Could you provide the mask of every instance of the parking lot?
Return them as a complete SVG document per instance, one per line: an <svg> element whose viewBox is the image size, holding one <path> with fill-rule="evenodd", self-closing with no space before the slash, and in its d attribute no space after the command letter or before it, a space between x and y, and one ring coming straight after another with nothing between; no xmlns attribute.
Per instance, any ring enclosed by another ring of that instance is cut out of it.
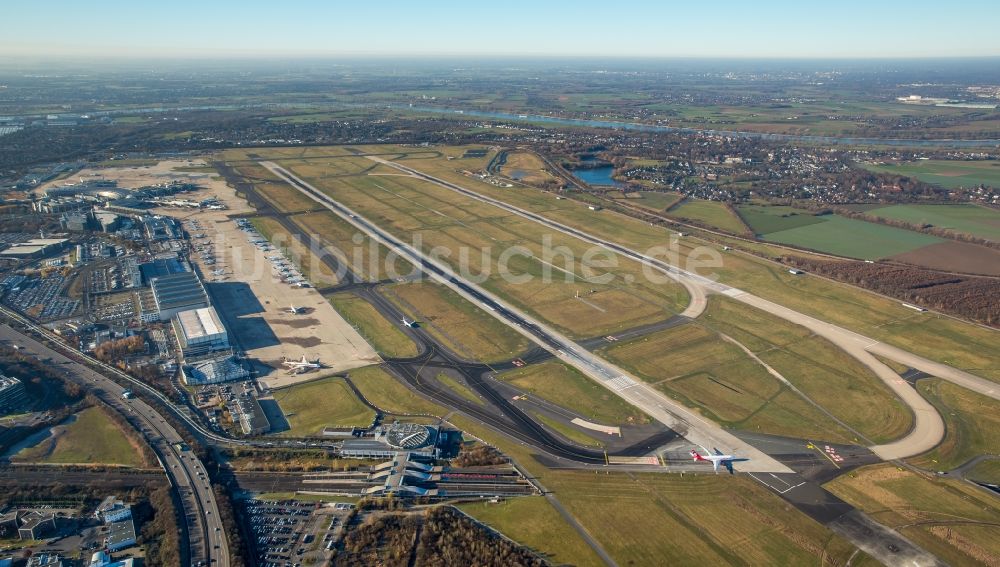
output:
<svg viewBox="0 0 1000 567"><path fill-rule="evenodd" d="M123 321L127 322L137 316L137 310L136 306L137 300L134 293L130 292L124 292L115 294L107 295L95 296L91 298L91 309L93 316L96 321Z"/></svg>
<svg viewBox="0 0 1000 567"><path fill-rule="evenodd" d="M51 320L68 318L77 313L81 304L80 300L69 299L60 295L66 284L66 278L58 274L53 274L43 278L31 277L26 278L14 287L10 288L3 301L7 305L42 320Z"/></svg>
<svg viewBox="0 0 1000 567"><path fill-rule="evenodd" d="M352 504L328 504L294 501L265 501L254 499L245 502L246 515L255 539L254 544L259 566L268 567L306 567L323 564L328 560L339 537L343 522L353 508Z"/></svg>

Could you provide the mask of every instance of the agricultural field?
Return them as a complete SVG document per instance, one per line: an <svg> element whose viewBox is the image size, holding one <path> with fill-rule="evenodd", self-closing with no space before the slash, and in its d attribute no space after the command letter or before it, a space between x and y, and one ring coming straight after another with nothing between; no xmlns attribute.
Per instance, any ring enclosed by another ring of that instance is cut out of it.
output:
<svg viewBox="0 0 1000 567"><path fill-rule="evenodd" d="M585 376L576 369L559 361L547 361L502 373L496 377L524 391L571 410L592 421L607 425L638 424L649 423L649 417L627 403L607 389Z"/></svg>
<svg viewBox="0 0 1000 567"><path fill-rule="evenodd" d="M283 435L298 437L320 435L325 427L340 427L359 426L364 427L370 425L375 416L374 412L360 401L341 377L329 377L273 391L273 396L281 408L290 427Z"/></svg>
<svg viewBox="0 0 1000 567"><path fill-rule="evenodd" d="M827 484L826 488L841 498L868 513L876 521L888 527L897 529L901 534L949 564L959 567L988 564L1000 556L1000 507L995 496L973 485L957 480L930 478L900 467L884 464L864 468L844 475Z"/></svg>
<svg viewBox="0 0 1000 567"><path fill-rule="evenodd" d="M586 543L581 539L580 535L567 524L548 500L540 496L509 499L498 503L482 502L467 503L458 505L459 509L480 521L489 525L506 536L545 555L556 564L600 567L605 565Z"/></svg>
<svg viewBox="0 0 1000 567"><path fill-rule="evenodd" d="M104 464L137 467L144 466L141 454L125 434L108 416L102 408L90 407L74 415L68 423L54 427L51 436L32 447L27 448L17 454L13 460L21 462L32 462L52 464Z"/></svg>
<svg viewBox="0 0 1000 567"><path fill-rule="evenodd" d="M974 274L990 276L1000 276L1000 250L970 243L946 240L940 243L927 246L905 253L893 255L890 259L920 267L966 274Z"/></svg>
<svg viewBox="0 0 1000 567"><path fill-rule="evenodd" d="M941 186L946 188L971 187L982 185L994 187L1000 187L1000 161L994 160L919 160L921 161L885 164L860 164L865 168L871 171L882 173L888 173L912 177L924 182Z"/></svg>
<svg viewBox="0 0 1000 567"><path fill-rule="evenodd" d="M736 234L742 234L745 229L742 221L733 214L723 202L701 200L689 198L668 212L668 216L681 219L686 219L699 222L711 227L715 227Z"/></svg>
<svg viewBox="0 0 1000 567"><path fill-rule="evenodd" d="M902 221L918 225L930 224L935 227L1000 242L1000 211L971 204L911 205L899 205L880 206L866 209L865 213L870 216ZM1000 176L1000 166L996 171Z"/></svg>
<svg viewBox="0 0 1000 567"><path fill-rule="evenodd" d="M938 410L945 422L946 435L944 440L930 452L912 460L913 463L926 469L935 471L940 470L947 471L960 466L980 455L1000 455L1000 412L996 412L997 402L990 398L936 378L919 380L917 388Z"/></svg>
<svg viewBox="0 0 1000 567"><path fill-rule="evenodd" d="M844 217L836 215L824 215L816 218L821 222L814 222L763 234L763 240L805 248L819 252L854 258L873 260L913 251L923 247L943 242L942 238L917 232Z"/></svg>
<svg viewBox="0 0 1000 567"><path fill-rule="evenodd" d="M854 550L853 546L788 505L754 481L743 476L632 474L617 473L596 475L590 472L551 470L542 475L541 481L620 565L685 565L694 564L809 565L844 564Z"/></svg>
<svg viewBox="0 0 1000 567"><path fill-rule="evenodd" d="M396 303L425 330L460 356L476 361L496 361L512 358L529 347L529 340L445 286L429 281L394 285L388 289L387 297Z"/></svg>
<svg viewBox="0 0 1000 567"><path fill-rule="evenodd" d="M722 339L717 333L699 325L686 325L613 346L603 351L609 360L629 370L658 389L725 426L743 430L848 443L851 435L806 402L799 398L735 345Z"/></svg>
<svg viewBox="0 0 1000 567"><path fill-rule="evenodd" d="M762 236L771 233L806 226L824 221L823 218L809 211L786 206L749 205L736 205L736 210L757 236Z"/></svg>
<svg viewBox="0 0 1000 567"><path fill-rule="evenodd" d="M682 196L676 193L649 191L638 191L640 192L629 193L630 197L621 201L637 206L657 211L663 211L676 203L680 200ZM631 197L631 195L638 195L638 198Z"/></svg>
<svg viewBox="0 0 1000 567"><path fill-rule="evenodd" d="M334 307L380 354L391 357L409 357L416 356L419 352L416 344L400 330L394 322L389 321L373 306L365 300L350 292L342 292L328 298Z"/></svg>

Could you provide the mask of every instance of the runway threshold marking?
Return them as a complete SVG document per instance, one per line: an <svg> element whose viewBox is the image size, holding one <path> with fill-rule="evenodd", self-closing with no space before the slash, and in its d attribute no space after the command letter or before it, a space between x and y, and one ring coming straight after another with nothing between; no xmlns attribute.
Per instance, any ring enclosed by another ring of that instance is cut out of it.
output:
<svg viewBox="0 0 1000 567"><path fill-rule="evenodd" d="M838 469L843 468L825 452L819 448L816 444L810 441L807 445L807 448L813 449L823 456L828 460Z"/></svg>
<svg viewBox="0 0 1000 567"><path fill-rule="evenodd" d="M756 474L748 472L747 474L765 486L779 494L784 494L805 484L805 481L792 485L776 476L772 473L767 473L777 481L785 485L786 488L782 489L769 482L765 479L760 478Z"/></svg>

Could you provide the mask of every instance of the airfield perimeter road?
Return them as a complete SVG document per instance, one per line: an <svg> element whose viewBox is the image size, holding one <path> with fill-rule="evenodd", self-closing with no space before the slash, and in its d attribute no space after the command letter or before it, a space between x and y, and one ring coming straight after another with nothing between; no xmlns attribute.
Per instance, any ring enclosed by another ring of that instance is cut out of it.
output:
<svg viewBox="0 0 1000 567"><path fill-rule="evenodd" d="M486 196L404 165L369 154L368 159L485 203L490 204L563 233L605 248L658 270L679 282L687 289L698 288L702 291L698 294L692 293L693 304L703 302L705 293L720 293L804 327L825 338L844 350L874 372L914 413L914 425L907 435L893 442L872 447L873 451L885 460L899 459L923 453L933 448L943 439L945 431L941 415L917 391L891 369L871 354L877 354L982 394L1000 400L1000 386L970 373L932 361L843 328L795 311L741 290L722 284L620 245L554 221L543 216Z"/></svg>
<svg viewBox="0 0 1000 567"><path fill-rule="evenodd" d="M92 393L123 416L142 434L161 461L167 476L179 497L189 551L188 556L191 565L205 564L226 567L230 565L227 537L207 474L202 464L190 450L180 451L175 445L184 442L176 430L151 407L140 399L125 400L121 397L125 389L112 380L5 324L0 326L0 339L9 341L42 360L48 359L54 367L62 370L67 378L80 385L84 390Z"/></svg>
<svg viewBox="0 0 1000 567"><path fill-rule="evenodd" d="M273 162L261 160L260 164L304 194L333 212L347 222L397 253L434 279L441 282L475 304L483 306L491 314L541 346L552 352L620 397L697 445L716 448L729 454L734 454L751 459L740 464L742 470L753 472L792 472L788 467L641 381L630 376L623 370L592 354L559 333L502 302L479 286L461 279L442 263L405 244L308 183Z"/></svg>

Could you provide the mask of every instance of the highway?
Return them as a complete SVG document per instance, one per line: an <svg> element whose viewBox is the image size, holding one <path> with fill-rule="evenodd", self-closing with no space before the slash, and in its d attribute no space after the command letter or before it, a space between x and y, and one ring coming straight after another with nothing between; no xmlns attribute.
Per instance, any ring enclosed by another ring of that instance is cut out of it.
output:
<svg viewBox="0 0 1000 567"><path fill-rule="evenodd" d="M261 161L261 165L362 232L399 254L433 279L442 283L590 377L623 399L683 436L696 445L714 448L751 459L740 465L741 470L753 472L791 472L789 468L705 418L671 399L647 384L629 375L623 370L598 357L559 333L513 307L507 305L479 286L460 278L447 266L400 241L373 223L273 162Z"/></svg>
<svg viewBox="0 0 1000 567"><path fill-rule="evenodd" d="M364 156L371 160L429 182L536 222L557 231L605 248L658 270L679 282L691 292L692 288L701 288L700 294L692 294L692 305L703 303L706 293L720 293L791 322L805 327L835 344L870 369L908 406L914 417L913 426L906 436L893 442L872 447L873 451L885 460L899 459L923 453L933 448L943 439L945 431L941 417L934 407L892 370L872 355L877 354L990 397L1000 400L1000 385L959 369L932 361L841 327L824 322L736 288L722 284L620 245L504 202L484 195L404 165L375 156Z"/></svg>
<svg viewBox="0 0 1000 567"><path fill-rule="evenodd" d="M125 388L103 375L5 324L0 326L0 339L9 341L42 360L49 360L54 368L60 368L67 377L120 413L141 433L160 460L168 478L179 496L180 512L185 519L182 535L186 535L189 564L195 566L200 564L226 567L230 565L227 538L207 475L202 464L191 451L178 449L183 440L176 430L157 412L142 400L136 398L125 400L122 396ZM181 537L182 546L185 538Z"/></svg>

